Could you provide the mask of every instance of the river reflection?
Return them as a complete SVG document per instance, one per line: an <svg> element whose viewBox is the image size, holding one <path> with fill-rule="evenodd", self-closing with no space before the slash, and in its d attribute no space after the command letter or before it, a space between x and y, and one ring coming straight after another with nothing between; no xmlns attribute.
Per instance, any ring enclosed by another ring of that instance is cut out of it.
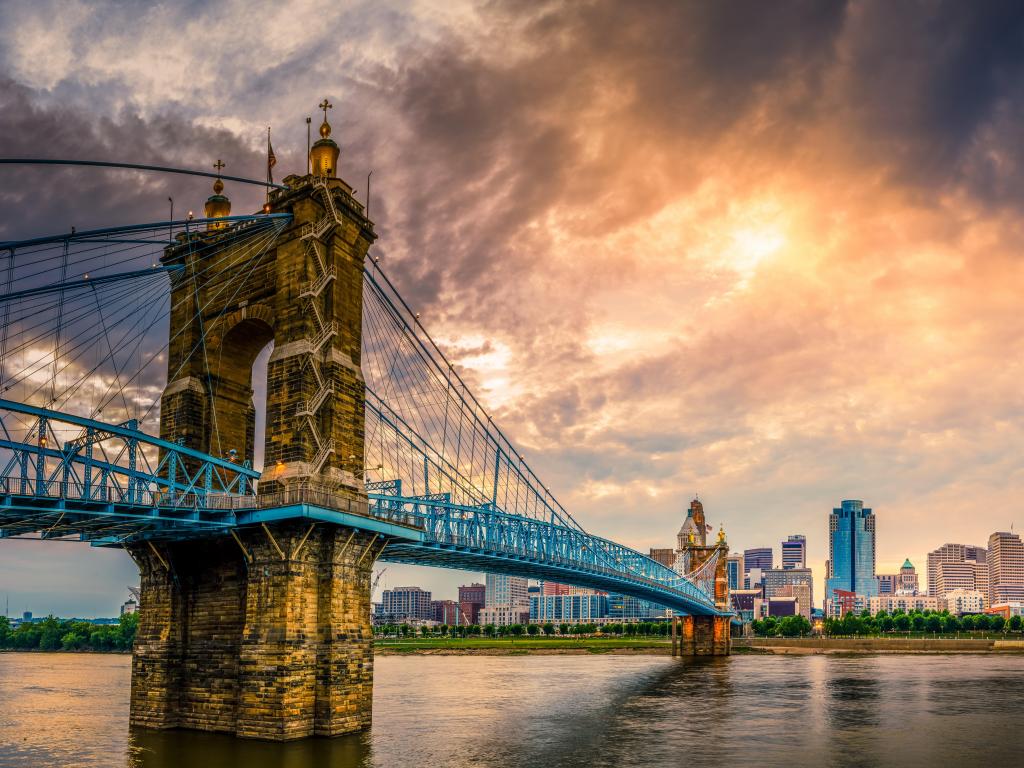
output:
<svg viewBox="0 0 1024 768"><path fill-rule="evenodd" d="M1024 711L1024 656L931 656L787 657L753 656L683 661L658 656L381 657L377 661L374 725L368 734L276 744L187 731L154 732L127 728L129 667L127 657L53 654L0 654L0 766L66 765L147 768L244 766L248 768L361 768L401 766L662 766L851 766L1020 765L1018 739Z"/></svg>

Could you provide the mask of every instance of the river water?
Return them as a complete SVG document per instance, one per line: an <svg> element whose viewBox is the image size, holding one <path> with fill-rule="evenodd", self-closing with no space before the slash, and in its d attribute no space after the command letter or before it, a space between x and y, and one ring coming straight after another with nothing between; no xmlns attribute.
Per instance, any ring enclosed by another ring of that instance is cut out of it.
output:
<svg viewBox="0 0 1024 768"><path fill-rule="evenodd" d="M491 766L511 767L684 766L1024 766L1024 655L734 656L730 658L682 661L660 656L383 656L376 660L373 730L357 736L274 744L185 731L155 732L128 729L129 657L113 655L0 653L0 766L114 766L130 768L176 768L236 766L247 768L321 768Z"/></svg>

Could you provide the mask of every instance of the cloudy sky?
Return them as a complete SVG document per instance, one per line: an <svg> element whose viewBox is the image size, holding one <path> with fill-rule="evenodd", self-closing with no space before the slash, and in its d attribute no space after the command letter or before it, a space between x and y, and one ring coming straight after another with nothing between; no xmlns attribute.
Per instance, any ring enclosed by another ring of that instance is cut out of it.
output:
<svg viewBox="0 0 1024 768"><path fill-rule="evenodd" d="M713 523L723 522L733 548L773 545L790 533L807 534L820 599L829 510L843 498L862 498L878 515L878 570L893 571L907 555L923 570L925 552L949 540L984 544L990 532L1020 521L1024 259L1021 255L1024 174L1024 7L1015 2L441 2L146 3L9 1L0 8L0 156L77 157L205 168L220 156L234 175L261 175L266 126L272 125L280 175L305 170L305 118L326 95L342 151L341 172L364 200L367 174L373 170L371 213L381 238L374 248L394 280L561 502L590 530L640 548L670 544L690 498L698 492ZM198 210L209 191L205 180L104 172L0 168L0 239L166 217L167 196ZM10 592L11 611L113 614L136 573L128 557L79 545L0 542L0 597ZM470 575L390 567L386 584L417 583L448 596ZM228 185L237 212L256 209L261 192Z"/></svg>

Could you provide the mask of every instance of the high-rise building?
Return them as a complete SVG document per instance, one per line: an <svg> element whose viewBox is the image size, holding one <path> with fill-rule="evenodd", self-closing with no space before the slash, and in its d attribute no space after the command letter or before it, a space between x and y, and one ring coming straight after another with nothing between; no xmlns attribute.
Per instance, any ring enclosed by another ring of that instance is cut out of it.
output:
<svg viewBox="0 0 1024 768"><path fill-rule="evenodd" d="M928 593L935 596L938 584L938 565L945 562L956 563L972 562L979 564L986 564L986 547L972 545L948 543L927 554L927 564Z"/></svg>
<svg viewBox="0 0 1024 768"><path fill-rule="evenodd" d="M786 541L781 542L781 561L783 569L798 568L806 568L806 537L802 535L790 535Z"/></svg>
<svg viewBox="0 0 1024 768"><path fill-rule="evenodd" d="M520 606L525 607L529 605L528 588L528 580L524 578L502 574L487 574L485 589L485 607L507 606Z"/></svg>
<svg viewBox="0 0 1024 768"><path fill-rule="evenodd" d="M650 558L663 565L669 568L673 568L675 563L676 555L675 550L671 548L650 548Z"/></svg>
<svg viewBox="0 0 1024 768"><path fill-rule="evenodd" d="M728 584L730 591L744 588L744 559L742 554L736 554L734 555L729 555L727 559L726 569Z"/></svg>
<svg viewBox="0 0 1024 768"><path fill-rule="evenodd" d="M479 624L479 610L484 607L486 588L484 584L472 583L473 584L460 586L458 592L458 598L460 613L459 624Z"/></svg>
<svg viewBox="0 0 1024 768"><path fill-rule="evenodd" d="M875 564L876 542L875 517L871 508L865 508L861 500L843 500L839 508L834 508L829 518L829 557L832 576L826 581L826 599L831 599L835 590L844 590L865 598L877 595L878 591Z"/></svg>
<svg viewBox="0 0 1024 768"><path fill-rule="evenodd" d="M762 571L762 579L764 590L764 599L769 600L776 597L796 597L799 604L799 612L809 620L813 606L813 578L811 569L805 568L781 568Z"/></svg>
<svg viewBox="0 0 1024 768"><path fill-rule="evenodd" d="M743 554L744 568L745 577L752 569L768 570L773 568L773 550L769 547L767 548L755 548L745 550Z"/></svg>
<svg viewBox="0 0 1024 768"><path fill-rule="evenodd" d="M452 600L441 600L439 601L431 601L431 608L433 616L433 620L441 624L450 626L459 624L459 606L457 602Z"/></svg>
<svg viewBox="0 0 1024 768"><path fill-rule="evenodd" d="M895 594L898 588L899 578L899 574L877 574L878 586L878 594L882 595L891 594Z"/></svg>
<svg viewBox="0 0 1024 768"><path fill-rule="evenodd" d="M706 536L709 531L702 504L699 500L695 499L691 501L687 516L677 535L677 551L684 550L692 537L695 544L703 547L706 543Z"/></svg>
<svg viewBox="0 0 1024 768"><path fill-rule="evenodd" d="M972 590L977 588L976 581L976 567L974 562L938 562L934 587L929 594L944 600L950 592L956 590Z"/></svg>
<svg viewBox="0 0 1024 768"><path fill-rule="evenodd" d="M1008 532L995 532L989 537L987 562L989 579L988 588L988 606L1024 600L1024 546L1019 535Z"/></svg>
<svg viewBox="0 0 1024 768"><path fill-rule="evenodd" d="M897 591L903 594L916 595L919 593L919 581L915 566L906 557L898 575Z"/></svg>
<svg viewBox="0 0 1024 768"><path fill-rule="evenodd" d="M431 592L411 585L410 587L400 587L390 590L384 590L381 603L381 612L393 620L433 620L433 611L431 605Z"/></svg>
<svg viewBox="0 0 1024 768"><path fill-rule="evenodd" d="M567 621L588 621L608 617L609 597L603 594L575 594L573 595L553 595L532 597L529 606L529 618L530 622Z"/></svg>
<svg viewBox="0 0 1024 768"><path fill-rule="evenodd" d="M649 618L662 617L666 616L666 609L659 605L630 596L610 592L607 597L607 618L618 620L636 620Z"/></svg>

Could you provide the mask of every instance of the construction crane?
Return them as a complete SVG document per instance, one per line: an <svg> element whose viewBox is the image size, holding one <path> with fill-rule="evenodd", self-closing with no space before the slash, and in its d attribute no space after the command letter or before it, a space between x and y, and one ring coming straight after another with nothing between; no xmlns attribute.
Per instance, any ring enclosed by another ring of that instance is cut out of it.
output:
<svg viewBox="0 0 1024 768"><path fill-rule="evenodd" d="M371 587L371 596L376 589L380 580L383 575L387 570L386 566L380 570L376 573L373 581Z"/></svg>

